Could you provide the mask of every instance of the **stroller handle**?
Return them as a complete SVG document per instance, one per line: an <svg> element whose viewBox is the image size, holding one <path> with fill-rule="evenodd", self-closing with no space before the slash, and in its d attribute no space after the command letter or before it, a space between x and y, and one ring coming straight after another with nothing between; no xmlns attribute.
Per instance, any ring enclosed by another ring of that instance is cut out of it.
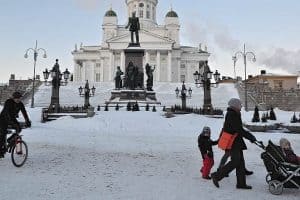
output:
<svg viewBox="0 0 300 200"><path fill-rule="evenodd" d="M254 144L255 144L262 149L265 150L266 147L265 146L262 141L255 141Z"/></svg>

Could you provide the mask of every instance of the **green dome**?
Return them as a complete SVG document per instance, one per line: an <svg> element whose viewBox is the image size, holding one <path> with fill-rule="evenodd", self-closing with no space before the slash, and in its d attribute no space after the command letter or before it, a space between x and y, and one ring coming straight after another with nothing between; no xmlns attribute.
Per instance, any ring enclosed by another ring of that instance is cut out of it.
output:
<svg viewBox="0 0 300 200"><path fill-rule="evenodd" d="M105 17L117 17L116 11L115 13L112 9L110 10L105 13Z"/></svg>
<svg viewBox="0 0 300 200"><path fill-rule="evenodd" d="M166 17L173 17L178 18L178 16L176 12L172 10L170 11L166 14Z"/></svg>

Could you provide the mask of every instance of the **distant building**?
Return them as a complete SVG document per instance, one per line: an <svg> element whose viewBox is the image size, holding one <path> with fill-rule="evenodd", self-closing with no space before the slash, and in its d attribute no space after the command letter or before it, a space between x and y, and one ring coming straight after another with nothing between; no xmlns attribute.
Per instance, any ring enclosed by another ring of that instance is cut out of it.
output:
<svg viewBox="0 0 300 200"><path fill-rule="evenodd" d="M277 90L282 90L297 89L298 87L297 83L298 75L282 75L266 73L266 71L264 70L262 70L260 75L255 76L248 79L247 82L248 83L259 84L264 84L268 86L269 88Z"/></svg>
<svg viewBox="0 0 300 200"><path fill-rule="evenodd" d="M193 77L193 73L198 69L199 61L207 61L210 55L205 46L202 50L201 44L197 47L182 46L180 42L180 25L179 18L176 12L172 9L166 13L164 24L161 25L157 24L156 16L156 11L158 0L125 0L129 18L134 12L139 19L141 26L141 30L139 31L141 48L144 50L143 64L142 68L145 72L144 68L147 62L152 66L156 67L154 74L154 81L159 82L194 82ZM130 41L130 32L124 27L127 25L118 25L118 18L116 12L111 9L106 12L104 17L102 26L103 32L101 44L93 46L83 46L82 43L78 49L75 45L75 49L72 53L74 61L74 81L83 81L88 80L92 82L96 82L113 81L117 67L120 66L123 73L127 66L125 66L125 51Z"/></svg>

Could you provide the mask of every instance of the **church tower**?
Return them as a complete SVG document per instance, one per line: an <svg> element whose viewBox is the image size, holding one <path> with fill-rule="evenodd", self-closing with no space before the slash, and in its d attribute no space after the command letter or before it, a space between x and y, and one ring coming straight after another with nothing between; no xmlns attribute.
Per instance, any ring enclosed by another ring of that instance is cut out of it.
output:
<svg viewBox="0 0 300 200"><path fill-rule="evenodd" d="M158 0L125 0L127 7L128 13L128 17L131 17L134 12L136 15L136 17L139 17L140 23L142 28L150 28L156 25L157 25L156 14L156 9L158 2Z"/></svg>

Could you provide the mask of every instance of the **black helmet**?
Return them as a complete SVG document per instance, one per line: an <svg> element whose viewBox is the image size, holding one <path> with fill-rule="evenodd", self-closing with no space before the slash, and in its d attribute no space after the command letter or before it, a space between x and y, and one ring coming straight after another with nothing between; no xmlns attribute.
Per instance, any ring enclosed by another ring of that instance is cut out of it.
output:
<svg viewBox="0 0 300 200"><path fill-rule="evenodd" d="M18 99L16 98L21 98L22 96L22 94L21 93L16 91L16 93L15 91L12 95L12 97Z"/></svg>

